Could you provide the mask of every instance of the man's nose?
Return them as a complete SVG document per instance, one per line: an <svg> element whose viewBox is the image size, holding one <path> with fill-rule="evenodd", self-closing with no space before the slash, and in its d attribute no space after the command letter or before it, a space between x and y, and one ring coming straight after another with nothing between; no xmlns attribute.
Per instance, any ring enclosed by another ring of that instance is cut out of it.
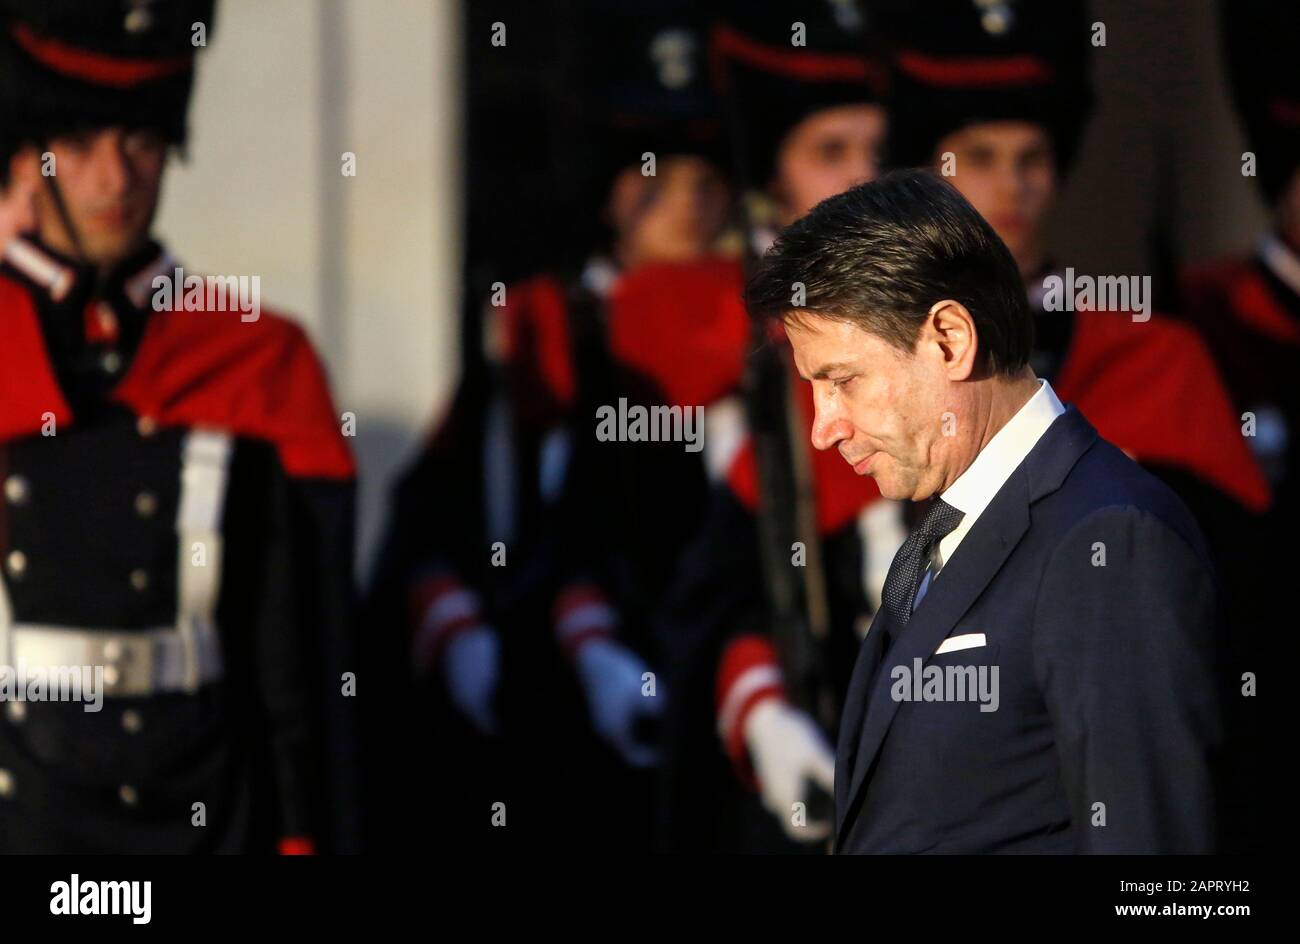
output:
<svg viewBox="0 0 1300 944"><path fill-rule="evenodd" d="M855 150L852 161L854 185L869 182L875 179L879 173L878 159L875 150L869 145L864 144Z"/></svg>
<svg viewBox="0 0 1300 944"><path fill-rule="evenodd" d="M127 188L131 175L131 168L124 150L122 136L115 134L106 134L99 140L95 155L95 165L102 188L111 195L117 195Z"/></svg>
<svg viewBox="0 0 1300 944"><path fill-rule="evenodd" d="M815 412L811 435L812 445L818 450L827 450L837 445L841 441L852 437L852 426L844 417L832 409L825 407L819 398L815 398Z"/></svg>
<svg viewBox="0 0 1300 944"><path fill-rule="evenodd" d="M1025 175L1015 165L1005 165L1000 167L997 173L998 190L1002 197L1013 204L1018 203L1026 188L1027 180Z"/></svg>
<svg viewBox="0 0 1300 944"><path fill-rule="evenodd" d="M876 176L876 165L865 152L847 161L844 168L845 191L861 184L874 180Z"/></svg>

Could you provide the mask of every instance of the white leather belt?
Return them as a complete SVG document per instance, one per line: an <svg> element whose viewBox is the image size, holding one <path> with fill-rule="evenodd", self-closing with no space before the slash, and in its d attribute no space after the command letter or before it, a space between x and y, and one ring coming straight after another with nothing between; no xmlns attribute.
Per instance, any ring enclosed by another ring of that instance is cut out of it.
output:
<svg viewBox="0 0 1300 944"><path fill-rule="evenodd" d="M50 625L14 624L11 628L11 651L15 667L23 667L29 672L34 668L104 666L103 695L117 697L140 697L159 693L191 690L191 672L196 673L199 685L218 680L224 672L218 635L210 623L195 624L196 663L191 670L187 641L173 626L132 632L78 629Z"/></svg>
<svg viewBox="0 0 1300 944"><path fill-rule="evenodd" d="M163 692L191 692L223 675L224 665L214 616L221 578L222 538L220 530L232 441L228 434L195 428L186 435L182 449L180 500L177 513L177 612L175 625L131 631L23 623L15 623L3 578L0 574L0 664L17 668L20 663L28 670L103 665L105 696L138 697Z"/></svg>

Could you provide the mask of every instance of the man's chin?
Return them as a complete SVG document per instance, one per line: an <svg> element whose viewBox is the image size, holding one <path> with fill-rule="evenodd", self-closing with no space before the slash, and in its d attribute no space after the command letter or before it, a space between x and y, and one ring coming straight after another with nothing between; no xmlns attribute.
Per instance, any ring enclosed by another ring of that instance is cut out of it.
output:
<svg viewBox="0 0 1300 944"><path fill-rule="evenodd" d="M875 480L878 490L883 498L896 501L916 501L917 484L915 481L905 481L883 469L867 473Z"/></svg>
<svg viewBox="0 0 1300 944"><path fill-rule="evenodd" d="M103 268L110 268L124 260L145 243L145 237L134 234L98 234L92 235L88 234L83 239L82 247L88 262Z"/></svg>
<svg viewBox="0 0 1300 944"><path fill-rule="evenodd" d="M909 498L911 493L906 490L888 474L867 473L873 478L882 497L892 500L899 500Z"/></svg>

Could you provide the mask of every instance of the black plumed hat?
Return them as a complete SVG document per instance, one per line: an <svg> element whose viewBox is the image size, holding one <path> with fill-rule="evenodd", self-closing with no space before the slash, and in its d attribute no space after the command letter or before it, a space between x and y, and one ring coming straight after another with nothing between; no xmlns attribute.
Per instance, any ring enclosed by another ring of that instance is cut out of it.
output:
<svg viewBox="0 0 1300 944"><path fill-rule="evenodd" d="M813 112L840 105L881 102L885 93L886 67L877 47L871 7L859 0L818 0L796 4L774 0L739 0L720 3L711 39L711 71L722 95L737 158L747 186L764 187L774 175L778 151L787 134Z"/></svg>
<svg viewBox="0 0 1300 944"><path fill-rule="evenodd" d="M936 147L945 136L968 125L1001 120L1026 120L1044 127L1053 141L1059 172L1065 175L1073 161L1092 103L1089 69L1091 29L1086 3L1079 0L980 2L973 0L900 0L882 3L879 13L891 47L890 163L896 166L922 166L934 161Z"/></svg>
<svg viewBox="0 0 1300 944"><path fill-rule="evenodd" d="M175 143L183 143L199 38L205 43L212 35L215 0L0 0L0 144L5 162L23 142L41 143L66 132L109 126L153 127Z"/></svg>
<svg viewBox="0 0 1300 944"><path fill-rule="evenodd" d="M720 115L707 72L707 16L698 3L672 0L589 0L586 12L586 32L590 39L586 53L586 123L590 134L595 191L603 196L615 174L623 168L642 164L642 155L651 151L658 159L670 155L692 154L708 158L726 169L726 143Z"/></svg>

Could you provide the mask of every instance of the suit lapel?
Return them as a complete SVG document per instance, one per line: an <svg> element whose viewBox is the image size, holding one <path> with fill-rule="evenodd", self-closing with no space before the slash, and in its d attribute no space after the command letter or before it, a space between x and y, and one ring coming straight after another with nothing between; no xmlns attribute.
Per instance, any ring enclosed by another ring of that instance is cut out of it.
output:
<svg viewBox="0 0 1300 944"><path fill-rule="evenodd" d="M1028 497L1023 470L1018 469L989 505L930 587L904 629L879 661L865 694L867 705L858 740L843 803L836 803L841 813L839 830L846 828L849 810L855 804L869 771L900 705L890 695L894 667L901 665L911 670L917 657L923 665L1000 569L1029 526ZM841 740L854 737L852 732L842 732Z"/></svg>
<svg viewBox="0 0 1300 944"><path fill-rule="evenodd" d="M874 616L867 634L860 647L844 702L844 711L838 731L834 785L837 828L845 813L851 778L857 752L858 742L870 684L882 656L883 641L889 616L883 606Z"/></svg>

